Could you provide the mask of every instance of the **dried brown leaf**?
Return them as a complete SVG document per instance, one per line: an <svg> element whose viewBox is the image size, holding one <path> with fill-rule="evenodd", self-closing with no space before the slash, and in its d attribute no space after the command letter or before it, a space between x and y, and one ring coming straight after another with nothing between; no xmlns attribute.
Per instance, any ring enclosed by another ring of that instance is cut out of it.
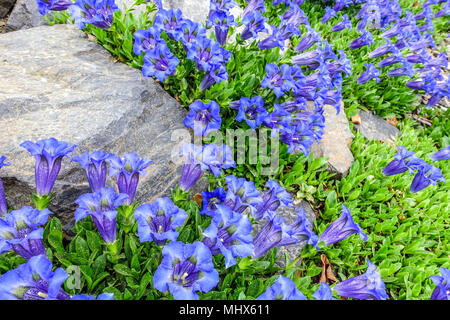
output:
<svg viewBox="0 0 450 320"><path fill-rule="evenodd" d="M193 200L199 205L197 206L201 206L203 200L203 196L199 193L198 193L193 196Z"/></svg>

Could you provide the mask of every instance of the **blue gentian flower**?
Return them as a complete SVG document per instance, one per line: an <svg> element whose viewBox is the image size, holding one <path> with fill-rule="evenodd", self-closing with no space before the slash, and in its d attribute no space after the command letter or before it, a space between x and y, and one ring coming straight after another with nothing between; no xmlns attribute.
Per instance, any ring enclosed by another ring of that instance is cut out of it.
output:
<svg viewBox="0 0 450 320"><path fill-rule="evenodd" d="M145 158L141 158L135 153L130 153L128 154L124 154L122 159L115 155L109 156L107 160L110 163L109 174L110 177L116 177L118 188L120 193L128 194L128 198L124 203L131 204L134 200L136 191L140 176L144 176L148 172L145 170L153 161Z"/></svg>
<svg viewBox="0 0 450 320"><path fill-rule="evenodd" d="M85 169L87 178L92 192L96 192L105 186L107 174L107 159L112 155L105 152L107 151L96 151L92 153L86 152L79 156L73 157L72 160L74 162L79 162L81 166Z"/></svg>
<svg viewBox="0 0 450 320"><path fill-rule="evenodd" d="M114 188L102 188L99 192L83 194L74 202L79 206L74 213L76 222L81 220L90 215L100 234L106 243L111 244L115 242L117 229L116 225L117 207L123 204L128 197L127 195L122 193L118 194L115 192Z"/></svg>
<svg viewBox="0 0 450 320"><path fill-rule="evenodd" d="M337 300L337 299L333 297L331 288L329 286L326 282L321 282L320 285L319 289L311 296L317 300Z"/></svg>
<svg viewBox="0 0 450 320"><path fill-rule="evenodd" d="M187 213L182 209L178 208L167 196L162 198L158 198L153 202L149 204L142 204L135 210L134 214L137 221L139 238L141 242L154 241L157 245L161 246L166 244L167 240L174 241L177 239L179 234L175 229L183 225L187 217Z"/></svg>
<svg viewBox="0 0 450 320"><path fill-rule="evenodd" d="M162 292L170 292L176 300L199 300L197 292L208 292L218 284L219 280L219 274L214 268L212 261L212 254L208 247L198 241L188 245L178 241L173 241L166 245L162 251L162 262L155 272L153 279L153 287Z"/></svg>
<svg viewBox="0 0 450 320"><path fill-rule="evenodd" d="M156 47L161 46L165 47L166 45L165 40L161 38L161 30L155 27L151 27L146 30L140 30L136 31L134 35L135 41L134 40L133 50L136 55L140 55L148 51L155 50Z"/></svg>
<svg viewBox="0 0 450 320"><path fill-rule="evenodd" d="M112 293L103 293L99 295L96 297L92 295L80 294L82 295L76 295L72 296L70 300L114 300L114 294Z"/></svg>
<svg viewBox="0 0 450 320"><path fill-rule="evenodd" d="M266 291L256 298L256 300L307 300L301 291L297 289L295 283L290 279L286 277L280 275L274 284L267 289Z"/></svg>
<svg viewBox="0 0 450 320"><path fill-rule="evenodd" d="M435 13L434 18L445 17L443 16L450 15L450 2L446 1L442 9Z"/></svg>
<svg viewBox="0 0 450 320"><path fill-rule="evenodd" d="M222 49L218 42L212 40L205 37L200 36L195 39L189 49L187 53L187 58L195 62L197 69L209 72L215 69L217 65L224 64L224 58Z"/></svg>
<svg viewBox="0 0 450 320"><path fill-rule="evenodd" d="M347 75L351 75L352 71L352 68L351 63L347 56L343 50L339 50L339 59L327 64L326 67L330 74L332 75L339 72L344 74Z"/></svg>
<svg viewBox="0 0 450 320"><path fill-rule="evenodd" d="M408 170L412 174L417 167L415 166L420 163L420 159L415 156L414 152L410 151L405 147L399 146L396 154L395 155L393 160L383 169L383 175L388 176L399 174L404 172Z"/></svg>
<svg viewBox="0 0 450 320"><path fill-rule="evenodd" d="M37 0L38 11L41 15L45 16L49 11L61 11L65 10L70 7L73 3L71 0Z"/></svg>
<svg viewBox="0 0 450 320"><path fill-rule="evenodd" d="M430 158L435 161L449 160L450 158L450 145L438 151L432 155L431 156Z"/></svg>
<svg viewBox="0 0 450 320"><path fill-rule="evenodd" d="M236 5L234 1L232 0L211 0L210 3L210 11L209 15L213 14L215 12L225 11L227 12L231 9Z"/></svg>
<svg viewBox="0 0 450 320"><path fill-rule="evenodd" d="M350 20L346 14L345 13L342 17L342 20L336 24L332 27L331 31L334 32L340 31L344 29L348 29L350 30L352 29L352 25Z"/></svg>
<svg viewBox="0 0 450 320"><path fill-rule="evenodd" d="M190 47L193 42L198 38L206 38L206 29L198 23L192 21L188 19L184 19L181 23L180 28L180 30L178 34L180 36L177 40L182 42L186 49Z"/></svg>
<svg viewBox="0 0 450 320"><path fill-rule="evenodd" d="M430 277L433 282L436 286L432 293L431 298L431 300L450 300L450 270L446 268L440 268L440 270L441 276L437 275L434 275Z"/></svg>
<svg viewBox="0 0 450 320"><path fill-rule="evenodd" d="M155 76L160 82L164 82L167 77L174 74L179 63L179 59L175 56L172 53L167 47L163 45L159 45L153 50L147 51L144 57L144 64L142 70L143 75L148 77Z"/></svg>
<svg viewBox="0 0 450 320"><path fill-rule="evenodd" d="M244 10L242 14L243 19L255 11L259 11L261 14L265 12L265 9L264 0L249 0L247 3L247 5Z"/></svg>
<svg viewBox="0 0 450 320"><path fill-rule="evenodd" d="M350 43L349 48L353 50L354 49L360 48L364 46L369 46L374 43L373 37L370 31L364 30L363 32L362 30L361 36L354 40Z"/></svg>
<svg viewBox="0 0 450 320"><path fill-rule="evenodd" d="M366 67L366 71L361 74L357 81L358 84L363 84L372 79L375 79L378 84L380 82L380 78L379 77L381 74L377 68L372 64L368 63L364 63L365 67Z"/></svg>
<svg viewBox="0 0 450 320"><path fill-rule="evenodd" d="M267 111L264 107L264 103L262 97L256 96L251 98L243 97L240 100L239 106L238 113L235 119L240 122L244 120L253 130L262 124L264 120L268 115Z"/></svg>
<svg viewBox="0 0 450 320"><path fill-rule="evenodd" d="M332 16L333 17L336 17L336 11L333 9L329 7L326 7L325 9L325 13L321 20L321 23L324 24L330 20Z"/></svg>
<svg viewBox="0 0 450 320"><path fill-rule="evenodd" d="M342 240L348 237L353 234L359 234L359 237L365 241L367 241L368 237L362 230L358 224L354 222L349 209L344 205L342 205L342 215L329 226L321 235L319 241L324 241L326 246L333 244Z"/></svg>
<svg viewBox="0 0 450 320"><path fill-rule="evenodd" d="M277 97L281 97L284 93L291 90L294 86L294 82L292 78L291 73L290 66L286 64L281 65L280 69L276 64L267 64L265 69L266 71L266 77L262 80L261 85L263 87L272 89Z"/></svg>
<svg viewBox="0 0 450 320"><path fill-rule="evenodd" d="M183 167L179 186L182 190L187 191L197 182L201 175L203 171L201 165L203 158L203 147L198 145L192 144L184 144L180 151L179 155L185 157L185 163Z"/></svg>
<svg viewBox="0 0 450 320"><path fill-rule="evenodd" d="M321 37L319 33L309 26L307 26L307 32L302 38L298 44L295 49L296 52L301 53L309 49L316 43L321 40Z"/></svg>
<svg viewBox="0 0 450 320"><path fill-rule="evenodd" d="M218 177L222 174L222 170L231 168L235 167L235 162L233 158L233 154L230 148L226 145L206 144L203 149L203 160L200 165L203 171L208 170L216 177Z"/></svg>
<svg viewBox="0 0 450 320"><path fill-rule="evenodd" d="M1 177L0 179L0 217L1 217L7 213L8 211L5 193L4 187ZM9 162L5 162L6 158L5 156L1 156L0 159L0 169L5 166L10 166L10 164Z"/></svg>
<svg viewBox="0 0 450 320"><path fill-rule="evenodd" d="M301 35L301 31L297 25L286 20L282 20L280 25L277 27L271 24L272 33L269 37L261 41L258 45L259 49L263 50L266 49L270 49L278 46L283 50L285 45L285 41L295 35Z"/></svg>
<svg viewBox="0 0 450 320"><path fill-rule="evenodd" d="M234 20L234 16L225 11L215 11L209 15L207 23L208 28L214 26L215 30L216 38L219 44L223 46L226 44L228 33L230 26L234 26L238 24Z"/></svg>
<svg viewBox="0 0 450 320"><path fill-rule="evenodd" d="M225 180L228 188L226 198L224 204L234 211L240 213L244 213L245 209L249 208L251 212L255 212L257 205L261 204L263 200L262 200L260 192L255 186L252 181L248 181L244 178L237 178L233 175L225 176Z"/></svg>
<svg viewBox="0 0 450 320"><path fill-rule="evenodd" d="M265 27L265 23L267 20L267 18L263 17L261 12L259 11L252 11L246 16L242 19L242 23L245 27L241 34L241 38L242 40L246 40L250 38L256 38L258 37L258 33L263 32L267 32L267 29Z"/></svg>
<svg viewBox="0 0 450 320"><path fill-rule="evenodd" d="M117 10L119 10L114 0L76 0L74 4L69 7L70 16L75 20L75 24L82 30L88 23L102 29L107 29L111 27L113 20L113 13Z"/></svg>
<svg viewBox="0 0 450 320"><path fill-rule="evenodd" d="M200 90L203 91L207 89L214 84L217 83L228 80L228 75L225 64L217 64L212 67L210 71L206 73L199 86Z"/></svg>
<svg viewBox="0 0 450 320"><path fill-rule="evenodd" d="M159 9L155 17L153 25L156 28L164 30L171 39L179 39L180 35L181 25L184 19L182 17L182 13L180 9L174 9L172 8L168 10L163 9Z"/></svg>
<svg viewBox="0 0 450 320"><path fill-rule="evenodd" d="M212 192L202 191L203 202L203 206L201 212L200 210L200 214L212 215L212 211L215 211L217 208L217 204L221 204L225 201L226 197L226 193L223 187L218 188Z"/></svg>
<svg viewBox="0 0 450 320"><path fill-rule="evenodd" d="M25 141L20 145L28 151L36 160L35 173L36 191L39 196L50 195L58 174L61 168L61 163L64 156L68 157L72 151L76 148L76 145L72 145L54 138L40 140L35 143L30 141Z"/></svg>
<svg viewBox="0 0 450 320"><path fill-rule="evenodd" d="M34 256L41 255L46 253L43 241L43 233L44 229L39 227L45 225L51 212L47 209L40 210L32 208L28 206L24 206L21 210L14 210L0 218L0 253L13 250L27 260Z"/></svg>
<svg viewBox="0 0 450 320"><path fill-rule="evenodd" d="M421 166L419 166L418 171L414 178L410 187L410 192L415 193L422 190L430 185L434 185L437 184L437 181L446 182L446 179L444 178L440 169L423 161Z"/></svg>
<svg viewBox="0 0 450 320"><path fill-rule="evenodd" d="M363 300L386 300L388 296L385 289L385 285L381 278L381 275L376 271L376 267L371 261L367 260L367 264L368 268L364 274L351 278L345 280L336 284L334 289L340 296L345 297Z"/></svg>
<svg viewBox="0 0 450 320"><path fill-rule="evenodd" d="M62 268L58 268L53 273L51 261L43 255L33 257L26 263L21 265L15 269L8 271L0 276L0 300L69 300L70 296L60 288L69 276Z"/></svg>
<svg viewBox="0 0 450 320"><path fill-rule="evenodd" d="M213 255L221 253L225 258L225 267L228 268L236 264L235 257L244 257L251 256L253 252L253 239L251 235L252 225L247 215L243 215L234 211L223 205L218 204L215 211L212 211L212 218L211 223L208 228L207 227L203 233L205 237L202 241L205 245L209 247Z"/></svg>
<svg viewBox="0 0 450 320"><path fill-rule="evenodd" d="M376 58L384 55L392 51L393 46L390 40L385 38L386 44L378 47L369 53L369 57L372 58Z"/></svg>
<svg viewBox="0 0 450 320"><path fill-rule="evenodd" d="M314 134L310 127L308 123L304 121L300 121L294 125L280 130L280 140L284 143L288 145L288 152L291 153L298 151L302 151L307 157L309 154L309 150L314 142Z"/></svg>
<svg viewBox="0 0 450 320"><path fill-rule="evenodd" d="M262 197L263 202L256 207L257 209L253 217L257 220L261 219L268 210L275 212L279 207L288 206L292 206L293 201L291 194L287 192L285 188L280 186L279 183L274 180L268 180L265 186L269 189Z"/></svg>
<svg viewBox="0 0 450 320"><path fill-rule="evenodd" d="M205 103L199 100L195 100L189 107L189 111L184 120L184 125L189 128L192 128L197 136L207 136L211 131L215 131L220 129L221 125L220 108L216 101L212 101Z"/></svg>

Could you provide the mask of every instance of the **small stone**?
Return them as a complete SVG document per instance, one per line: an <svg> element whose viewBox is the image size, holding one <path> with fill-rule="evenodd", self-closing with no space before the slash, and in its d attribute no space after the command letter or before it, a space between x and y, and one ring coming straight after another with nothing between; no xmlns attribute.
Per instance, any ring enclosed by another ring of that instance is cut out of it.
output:
<svg viewBox="0 0 450 320"><path fill-rule="evenodd" d="M16 0L0 0L0 18L5 18L14 6L16 2Z"/></svg>
<svg viewBox="0 0 450 320"><path fill-rule="evenodd" d="M352 123L356 124L360 124L361 123L361 119L358 113L357 115L356 115L352 117L351 118Z"/></svg>
<svg viewBox="0 0 450 320"><path fill-rule="evenodd" d="M401 131L394 126L378 116L372 114L372 113L364 111L360 111L359 116L360 114L361 122L358 126L355 123L355 127L365 138L379 141L383 141L390 140L395 141L396 137L401 136Z"/></svg>
<svg viewBox="0 0 450 320"><path fill-rule="evenodd" d="M10 15L6 25L6 32L17 31L15 30L26 29L43 25L48 25L48 23L42 15L38 12L38 8L36 0L17 0L16 4Z"/></svg>

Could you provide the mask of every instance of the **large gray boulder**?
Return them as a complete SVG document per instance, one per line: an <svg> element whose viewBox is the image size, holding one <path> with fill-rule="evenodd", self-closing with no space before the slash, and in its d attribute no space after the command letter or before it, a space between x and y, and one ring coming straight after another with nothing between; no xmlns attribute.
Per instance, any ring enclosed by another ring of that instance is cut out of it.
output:
<svg viewBox="0 0 450 320"><path fill-rule="evenodd" d="M0 0L0 18L5 18L9 12L10 12L14 5L16 1L17 0Z"/></svg>
<svg viewBox="0 0 450 320"><path fill-rule="evenodd" d="M73 25L57 25L52 27L44 26L0 35L0 78L2 82L0 89L0 127L2 131L0 138L0 155L5 155L13 166L1 168L0 174L5 185L8 204L11 208L18 208L29 203L29 198L34 188L34 158L24 149L18 145L25 140L35 141L52 137L78 145L74 155L87 151L104 150L120 155L124 153L136 152L139 156L149 158L155 162L148 169L148 173L139 183L137 201L147 202L163 195L170 195L170 189L176 185L181 173L181 164L173 154L182 141L190 140L191 136L183 124L185 113L176 101L172 98L152 79L143 77L140 71L114 61L113 57L99 45L88 40L85 34ZM74 202L81 194L89 191L84 172L78 164L65 159L54 189L56 198L50 209L63 220L65 226L70 227L75 206Z"/></svg>
<svg viewBox="0 0 450 320"><path fill-rule="evenodd" d="M17 30L30 28L44 25L48 25L48 23L42 15L38 12L38 8L36 0L18 0L8 19L6 26L6 32L16 31Z"/></svg>

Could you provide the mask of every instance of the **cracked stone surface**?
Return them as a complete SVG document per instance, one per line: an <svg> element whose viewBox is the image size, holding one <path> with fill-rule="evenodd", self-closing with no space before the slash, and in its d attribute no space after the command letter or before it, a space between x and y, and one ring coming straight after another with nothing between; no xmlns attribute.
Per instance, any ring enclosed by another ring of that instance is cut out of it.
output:
<svg viewBox="0 0 450 320"><path fill-rule="evenodd" d="M88 40L85 34L73 25L57 25L33 28L0 35L0 77L2 81L0 88L0 127L2 131L0 138L0 154L5 155L12 165L1 169L0 173L4 183L9 207L17 209L29 203L29 198L34 188L34 158L24 149L18 145L25 140L35 141L52 137L78 145L73 154L77 155L86 151L105 150L120 155L124 153L136 152L139 156L152 159L155 163L148 168L148 174L142 179L138 188L137 201L149 202L162 195L170 195L170 189L176 185L181 174L181 163L173 156L179 146L192 137L183 124L185 113L176 101L172 98L152 79L143 77L140 71L114 61L113 57L100 46ZM68 227L73 221L74 202L82 193L90 192L83 169L66 158L54 189L56 198L50 208ZM109 186L115 185L109 181Z"/></svg>
<svg viewBox="0 0 450 320"><path fill-rule="evenodd" d="M355 124L354 126L365 138L370 139L381 141L395 141L397 137L401 136L401 131L394 126L390 124L385 120L376 115L369 112L363 111L359 111L360 120L360 124Z"/></svg>
<svg viewBox="0 0 450 320"><path fill-rule="evenodd" d="M7 15L11 10L15 4L16 2L16 0L0 0L0 18L5 18Z"/></svg>
<svg viewBox="0 0 450 320"><path fill-rule="evenodd" d="M6 32L16 31L17 30L30 28L44 25L48 25L48 23L43 16L39 13L36 0L18 0L14 7L10 15L6 25Z"/></svg>

